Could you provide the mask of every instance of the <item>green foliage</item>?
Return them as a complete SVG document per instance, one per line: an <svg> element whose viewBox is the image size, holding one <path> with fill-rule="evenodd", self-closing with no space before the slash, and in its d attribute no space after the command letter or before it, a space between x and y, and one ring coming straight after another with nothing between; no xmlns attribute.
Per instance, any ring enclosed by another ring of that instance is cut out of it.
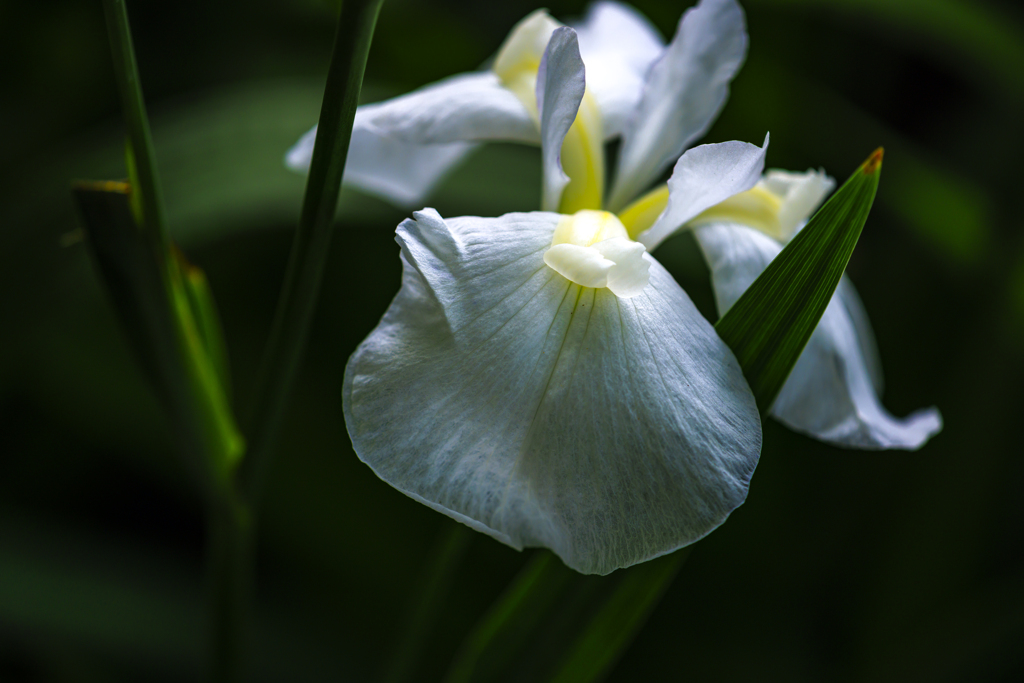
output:
<svg viewBox="0 0 1024 683"><path fill-rule="evenodd" d="M107 182L75 185L74 192L94 259L119 318L147 377L171 416L183 453L206 485L220 488L244 451L244 442L232 416L225 382L227 374L223 343L213 303L202 273L186 263L179 253L166 251L153 235L142 232L134 219L130 198L131 190L127 183Z"/></svg>
<svg viewBox="0 0 1024 683"><path fill-rule="evenodd" d="M882 150L878 149L864 163L810 220L716 324L716 331L735 353L763 415L768 412L828 305L856 245L874 200L882 161Z"/></svg>
<svg viewBox="0 0 1024 683"><path fill-rule="evenodd" d="M643 626L651 612L670 585L689 553L688 548L630 568L612 593L566 653L563 661L551 683L587 683L603 680Z"/></svg>
<svg viewBox="0 0 1024 683"><path fill-rule="evenodd" d="M852 458L771 424L750 498L722 531L706 538L611 680L821 680L838 675L859 680L957 679L991 681L1019 679L1024 587L1018 553L1021 523L1012 472L1019 471L1016 424L1023 373L1020 333L998 334L1009 321L1024 321L1024 246L1017 202L1021 146L1018 87L1021 76L1019 7L1010 2L740 0L748 14L752 47L721 118L704 140L746 139L770 127L773 167L847 169L873 144L886 144L886 178L867 234L848 270L865 298L892 381L886 399L895 410L941 401L949 429L923 453L880 459ZM0 553L0 680L197 680L203 667L200 503L167 450L168 430L116 328L76 233L68 177L123 177L124 132L116 108L102 17L94 0L4 4L0 11L9 35L0 47L5 79L5 180L0 186L0 399L2 406ZM447 520L379 482L351 452L338 407L338 383L346 357L378 320L399 279L393 229L406 214L357 191L343 190L338 215L340 234L328 266L323 309L286 425L287 465L276 469L261 516L260 556L272 579L261 583L249 661L254 680L375 680L410 596L418 595L429 540ZM328 2L277 3L259 12L236 0L195 16L194 5L130 2L151 109L169 233L211 277L222 310L240 396L246 396L266 334L290 228L299 209L304 179L280 164L285 150L316 121L333 18ZM479 64L534 4L512 3L490 13L439 3L385 3L370 65L371 102ZM427 200L445 215L494 215L531 205L537 185L535 151L522 145L487 145ZM438 680L460 640L526 557L482 536L472 546L416 670L422 680ZM679 7L639 1L664 36L675 28ZM1018 47L975 30L949 7L988 17ZM707 284L697 262L669 269L688 291ZM560 17L584 12L586 2L552 8ZM427 50L408 35L444 36ZM520 665L535 655L515 650Z"/></svg>

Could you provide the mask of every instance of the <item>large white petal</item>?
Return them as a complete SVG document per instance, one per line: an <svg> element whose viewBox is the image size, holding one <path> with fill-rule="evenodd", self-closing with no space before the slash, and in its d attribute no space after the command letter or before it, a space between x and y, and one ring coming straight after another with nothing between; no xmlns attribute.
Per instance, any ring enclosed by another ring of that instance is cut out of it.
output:
<svg viewBox="0 0 1024 683"><path fill-rule="evenodd" d="M843 280L772 408L772 415L793 429L837 445L865 449L917 449L942 428L941 416L935 408L920 410L903 419L893 418L880 403L862 347L868 341L861 338L850 312L859 302L851 303L852 284ZM782 249L780 244L757 230L734 224L715 224L694 229L694 234L711 268L718 310L723 313L732 305Z"/></svg>
<svg viewBox="0 0 1024 683"><path fill-rule="evenodd" d="M571 567L587 573L606 573L668 552L699 539L720 524L744 498L760 449L760 424L756 406L733 355L667 272L653 261L649 286L638 296L624 301L605 289L583 289L554 272L542 261L560 217L554 213L512 214L495 219L465 218L446 220L426 210L398 228L404 267L403 286L379 325L350 358L343 390L346 423L357 453L382 479L418 500L512 546L549 546Z"/></svg>
<svg viewBox="0 0 1024 683"><path fill-rule="evenodd" d="M640 101L625 124L617 172L609 201L609 209L618 211L648 188L668 165L678 158L685 148L705 132L722 107L728 95L729 83L745 59L747 40L743 11L734 0L704 0L684 14L672 42L650 69Z"/></svg>
<svg viewBox="0 0 1024 683"><path fill-rule="evenodd" d="M689 150L680 157L668 182L669 197L666 207L655 223L637 238L651 251L679 228L705 210L732 196L750 189L759 181L764 166L769 140L767 134L762 147L738 141L702 145Z"/></svg>
<svg viewBox="0 0 1024 683"><path fill-rule="evenodd" d="M664 51L664 43L659 33L644 16L631 7L615 2L597 2L590 6L584 19L575 27L578 34L580 51L587 68L587 86L597 102L602 116L605 137L610 138L621 134L628 116L635 108L640 99L648 70Z"/></svg>
<svg viewBox="0 0 1024 683"><path fill-rule="evenodd" d="M562 27L554 31L543 55L537 75L536 100L540 114L543 175L542 209L546 211L557 211L563 190L570 180L561 167L561 149L566 136L575 119L585 92L585 72L575 32L572 28Z"/></svg>

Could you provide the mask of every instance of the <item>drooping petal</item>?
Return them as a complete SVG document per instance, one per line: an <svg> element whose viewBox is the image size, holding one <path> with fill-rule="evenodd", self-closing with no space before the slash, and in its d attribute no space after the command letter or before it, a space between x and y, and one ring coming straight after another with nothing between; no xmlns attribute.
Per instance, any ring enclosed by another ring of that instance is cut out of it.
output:
<svg viewBox="0 0 1024 683"><path fill-rule="evenodd" d="M757 183L763 170L769 139L767 135L762 147L737 141L703 145L689 150L680 157L668 182L669 193L666 207L653 226L641 233L638 239L651 250L698 214L732 196L750 189Z"/></svg>
<svg viewBox="0 0 1024 683"><path fill-rule="evenodd" d="M462 142L444 144L418 144L406 142L395 137L381 136L368 127L358 125L360 116L357 112L357 123L354 127L342 183L382 197L397 204L409 207L419 205L445 175L479 144ZM306 172L310 165L317 128L313 127L286 155L286 165L293 170Z"/></svg>
<svg viewBox="0 0 1024 683"><path fill-rule="evenodd" d="M465 218L443 221L435 212L421 212L398 228L404 267L402 288L378 327L354 353L346 369L343 392L346 423L357 453L382 479L416 499L514 547L547 546L578 571L603 574L671 551L707 535L744 499L760 448L760 425L756 406L734 357L667 272L652 260L650 284L641 295L624 301L605 289L580 288L546 266L542 259L561 217L552 213L512 214L495 219Z"/></svg>
<svg viewBox="0 0 1024 683"><path fill-rule="evenodd" d="M561 160L562 145L569 130L576 118L585 90L585 73L575 32L572 28L562 27L554 31L545 51L537 74L536 99L540 114L543 175L542 210L557 212L563 190L569 182L569 178L563 170Z"/></svg>
<svg viewBox="0 0 1024 683"><path fill-rule="evenodd" d="M837 445L865 449L917 449L942 428L941 416L935 408L920 410L902 419L893 418L880 403L862 347L867 340L859 338L858 327L849 313L859 302L851 303L852 284L845 278L828 307L772 408L772 415L793 429ZM732 305L782 249L780 244L757 230L734 224L714 224L694 229L694 233L711 269L718 311L724 312Z"/></svg>
<svg viewBox="0 0 1024 683"><path fill-rule="evenodd" d="M487 140L538 142L538 131L528 111L511 92L502 86L497 76L489 71L458 75L393 99L359 107L356 114L345 172L345 182L405 205L418 203L449 170L474 148L472 142ZM290 169L304 172L309 169L316 132L315 126L287 153L286 163Z"/></svg>
<svg viewBox="0 0 1024 683"><path fill-rule="evenodd" d="M604 137L609 138L621 134L627 118L639 102L648 71L664 50L664 43L658 31L638 12L630 6L612 2L597 2L590 6L584 19L574 27L578 33L580 50L587 69L588 89L593 95L600 110L604 126Z"/></svg>
<svg viewBox="0 0 1024 683"><path fill-rule="evenodd" d="M667 166L677 159L688 146L705 132L722 107L728 95L728 85L746 57L747 39L743 11L734 0L703 0L695 7L687 10L671 43L650 69L640 101L625 124L617 172L608 204L611 210L618 211L650 186Z"/></svg>
<svg viewBox="0 0 1024 683"><path fill-rule="evenodd" d="M884 390L884 376L881 365L881 361L873 329L861 299L852 282L847 276L840 280L837 294L852 322L861 351L867 367L870 379L876 395L881 396Z"/></svg>
<svg viewBox="0 0 1024 683"><path fill-rule="evenodd" d="M406 141L421 144L440 144L462 141L505 140L538 143L538 130L527 110L515 95L502 85L498 76L489 71L457 75L384 102L360 106L360 123L383 136L392 136Z"/></svg>

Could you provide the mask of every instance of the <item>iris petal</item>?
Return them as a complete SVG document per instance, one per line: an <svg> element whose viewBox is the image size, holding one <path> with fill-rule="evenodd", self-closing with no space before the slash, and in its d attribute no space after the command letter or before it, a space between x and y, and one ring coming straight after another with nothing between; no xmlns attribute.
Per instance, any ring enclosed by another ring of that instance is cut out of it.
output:
<svg viewBox="0 0 1024 683"><path fill-rule="evenodd" d="M497 76L489 71L455 76L394 99L359 107L356 114L344 181L362 189L406 205L419 203L434 185L480 141L491 140L519 141L535 144L539 142L537 127L527 110L512 92L502 86ZM307 171L311 160L316 127L314 127L286 155L286 164L294 170Z"/></svg>
<svg viewBox="0 0 1024 683"><path fill-rule="evenodd" d="M652 252L664 239L705 210L732 196L750 189L757 183L763 170L769 139L767 135L762 147L737 141L703 145L688 150L676 163L668 183L668 195L666 207L653 226L641 233L638 239Z"/></svg>
<svg viewBox="0 0 1024 683"><path fill-rule="evenodd" d="M404 268L402 288L378 327L354 353L346 369L343 393L346 421L356 452L382 479L411 496L514 547L547 546L578 571L603 574L671 551L709 534L744 500L760 448L761 432L756 406L734 357L667 272L651 259L649 287L627 301L604 289L583 288L564 279L542 262L560 217L554 213L511 214L495 219L467 218L443 220L434 212L421 212L398 228Z"/></svg>
<svg viewBox="0 0 1024 683"><path fill-rule="evenodd" d="M704 0L684 14L672 42L650 69L640 101L624 127L618 168L608 204L611 210L618 211L650 186L667 166L676 160L689 145L706 131L726 100L730 82L745 58L747 41L743 11L734 0Z"/></svg>
<svg viewBox="0 0 1024 683"><path fill-rule="evenodd" d="M544 54L537 74L536 99L540 113L543 174L542 209L546 211L554 211L558 209L563 190L570 180L563 170L561 158L563 143L569 130L576 118L585 90L585 74L575 32L571 28L563 27L555 30Z"/></svg>
<svg viewBox="0 0 1024 683"><path fill-rule="evenodd" d="M621 133L629 114L634 110L640 99L648 71L664 50L664 42L656 29L638 12L629 6L613 2L598 2L591 5L582 21L574 27L578 33L580 50L587 68L588 88L595 98L603 120L605 137L614 137Z"/></svg>

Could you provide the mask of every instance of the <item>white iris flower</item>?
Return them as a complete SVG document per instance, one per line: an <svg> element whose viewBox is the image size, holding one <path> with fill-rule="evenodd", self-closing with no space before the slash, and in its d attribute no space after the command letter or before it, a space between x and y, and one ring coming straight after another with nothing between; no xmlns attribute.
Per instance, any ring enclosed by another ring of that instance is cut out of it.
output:
<svg viewBox="0 0 1024 683"><path fill-rule="evenodd" d="M348 181L400 201L417 201L441 174L481 140L508 139L541 144L543 166L542 212L444 219L430 208L416 213L396 231L403 264L403 286L380 323L348 361L343 388L345 420L356 452L381 478L415 499L513 547L548 546L575 570L602 574L673 551L710 533L744 500L760 452L761 430L757 406L732 353L669 274L647 253L675 231L693 228L712 268L719 308L726 310L831 189L831 180L820 176L762 175L767 147L731 141L687 149L720 110L747 47L742 10L733 0L705 0L685 14L673 42L664 48L654 31L632 10L609 2L596 5L577 29L560 26L543 12L531 14L513 30L488 73L460 75L395 100L359 109L349 158ZM874 362L865 315L845 281L774 407L785 423L831 441L874 447L915 447L939 427L934 412L895 422L880 406L868 372ZM617 168L606 197L603 141L621 136ZM309 135L289 155L294 166L308 163ZM674 162L668 184L636 199Z"/></svg>
<svg viewBox="0 0 1024 683"><path fill-rule="evenodd" d="M717 526L744 500L761 446L760 419L754 398L733 355L683 291L614 213L603 210L603 140L604 112L591 104L577 32L565 26L537 32L547 15L534 14L518 27L496 61L496 67L533 61L511 88L532 88L544 168L543 212L445 219L428 208L397 228L404 269L402 288L379 325L352 356L346 369L343 394L346 423L356 452L382 479L414 498L514 547L548 546L575 570L602 574L661 555L698 540ZM666 103L704 111L698 129L719 109L732 68L722 78L681 76L661 60L647 74L674 84L645 92L624 128L618 187L643 189L670 163L697 132L680 131L679 117L666 116ZM733 142L697 147L680 157L672 177L673 217L683 223L756 184L763 169L766 147ZM718 72L705 41L708 17L739 10L735 3L708 0L685 16L679 33L689 37L677 53L693 57L694 67ZM677 90L678 80L693 83L721 82L697 98ZM648 130L663 131L665 144L658 144ZM624 204L635 192L618 190ZM743 45L742 14L737 14L739 36ZM647 180L629 182L630 172Z"/></svg>

